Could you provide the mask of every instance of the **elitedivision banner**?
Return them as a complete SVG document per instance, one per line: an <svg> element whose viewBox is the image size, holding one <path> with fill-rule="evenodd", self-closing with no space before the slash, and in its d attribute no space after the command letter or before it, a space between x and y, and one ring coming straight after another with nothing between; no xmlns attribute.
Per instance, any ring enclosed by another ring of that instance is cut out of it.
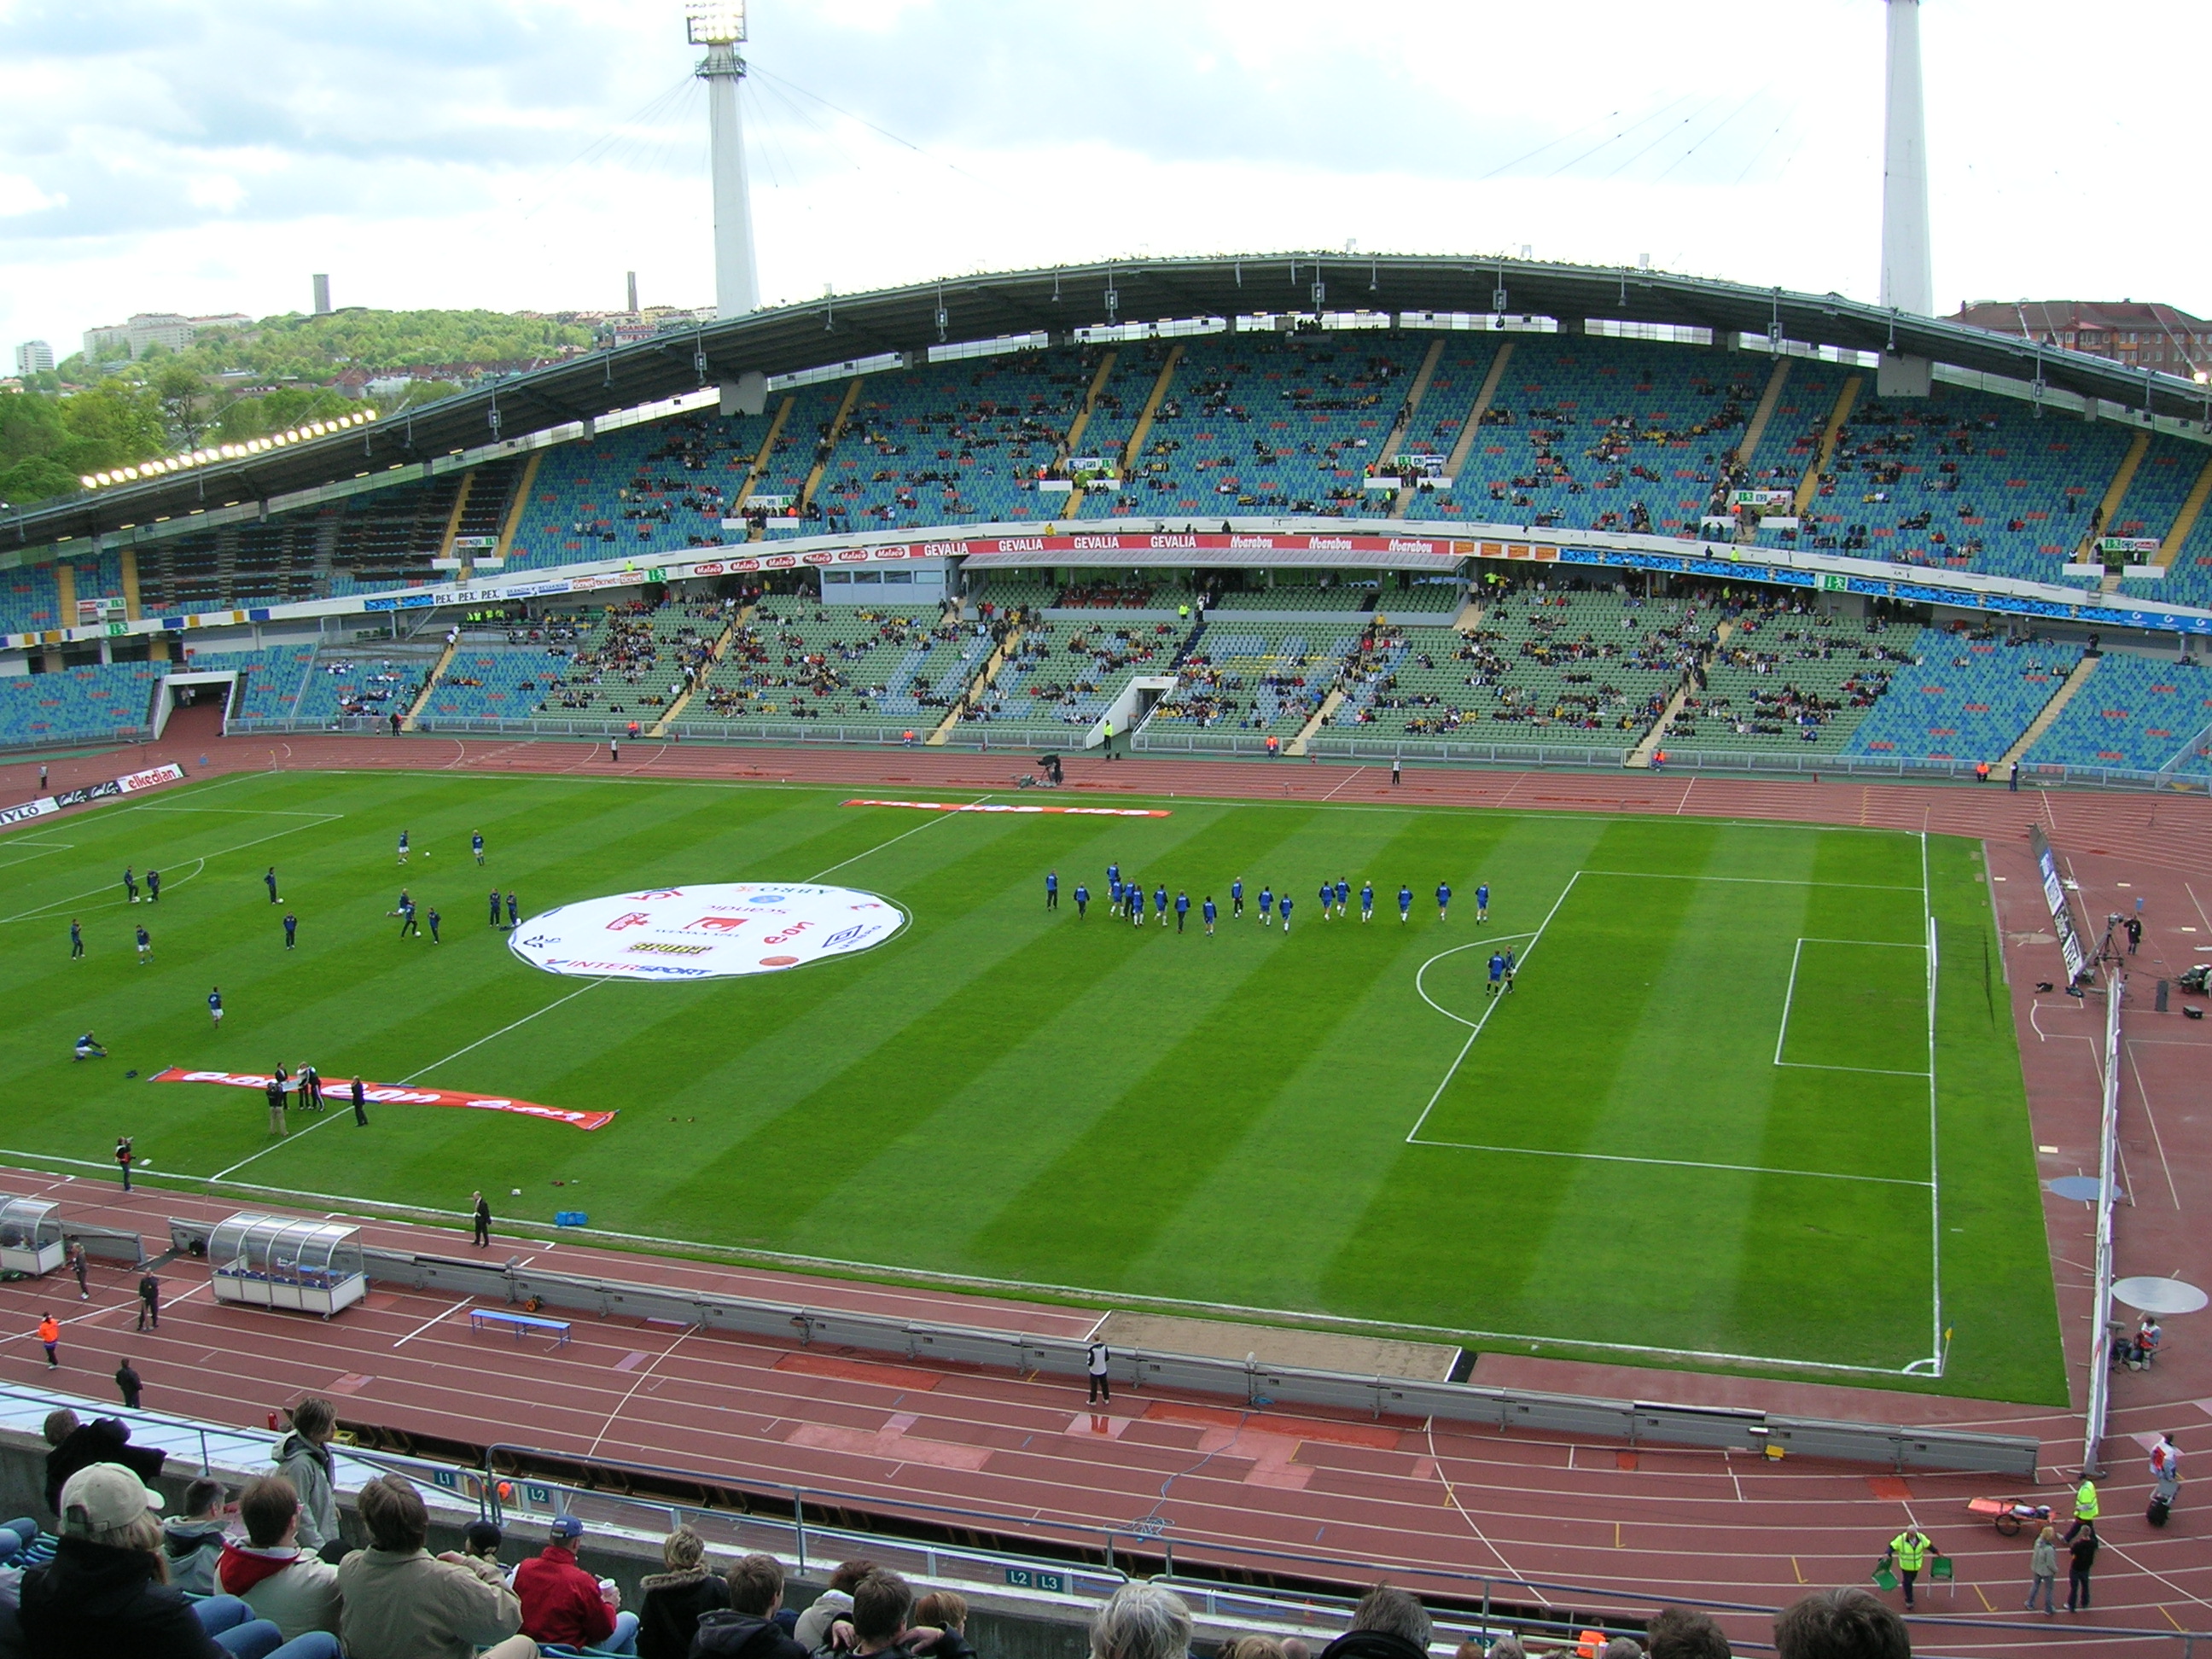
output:
<svg viewBox="0 0 2212 1659"><path fill-rule="evenodd" d="M2054 853L2039 827L2030 824L2030 840L2047 903L2067 969L2069 986L2081 982L2089 965L2057 866Z"/></svg>
<svg viewBox="0 0 2212 1659"><path fill-rule="evenodd" d="M615 1121L614 1111L583 1111L554 1108L505 1097L488 1097L469 1092L364 1082L364 1099L371 1103L422 1105L500 1111L566 1124L585 1130L597 1130ZM271 1079L269 1075L172 1068L149 1078L149 1082L215 1084L265 1092ZM350 1105L350 1082L325 1079L324 1097L330 1110L343 1110Z"/></svg>
<svg viewBox="0 0 2212 1659"><path fill-rule="evenodd" d="M0 828L48 815L64 808L122 796L180 780L185 776L180 765L168 764L0 809Z"/></svg>

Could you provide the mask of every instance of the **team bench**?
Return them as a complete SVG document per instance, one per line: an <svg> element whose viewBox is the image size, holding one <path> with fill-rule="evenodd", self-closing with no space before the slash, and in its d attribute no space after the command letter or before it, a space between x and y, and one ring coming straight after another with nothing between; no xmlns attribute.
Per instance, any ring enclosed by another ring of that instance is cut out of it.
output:
<svg viewBox="0 0 2212 1659"><path fill-rule="evenodd" d="M526 1331L542 1331L556 1336L556 1346L568 1344L570 1340L570 1322L498 1309L477 1308L470 1312L472 1330L501 1327L512 1328L518 1344Z"/></svg>

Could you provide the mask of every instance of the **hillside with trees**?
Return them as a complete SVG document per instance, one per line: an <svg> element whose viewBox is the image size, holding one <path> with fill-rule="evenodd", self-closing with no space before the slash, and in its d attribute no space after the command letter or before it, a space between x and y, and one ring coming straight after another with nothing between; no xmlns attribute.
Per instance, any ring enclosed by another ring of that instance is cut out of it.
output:
<svg viewBox="0 0 2212 1659"><path fill-rule="evenodd" d="M513 373L590 348L596 337L589 326L543 315L482 311L380 311L352 308L325 315L283 314L244 327L206 329L181 353L155 348L137 360L93 364L78 354L0 399L0 506L24 507L76 490L82 476L184 450L246 441L352 411L364 400L366 381L409 377L368 398L382 414L447 396L485 375Z"/></svg>

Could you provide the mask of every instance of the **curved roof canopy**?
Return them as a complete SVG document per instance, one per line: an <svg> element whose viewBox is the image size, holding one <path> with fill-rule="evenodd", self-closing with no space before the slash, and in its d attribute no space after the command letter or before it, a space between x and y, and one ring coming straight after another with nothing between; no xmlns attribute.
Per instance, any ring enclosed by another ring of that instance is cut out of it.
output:
<svg viewBox="0 0 2212 1659"><path fill-rule="evenodd" d="M921 353L932 345L1044 331L1058 342L1079 327L1183 318L1328 310L1488 313L1502 288L1509 313L1680 325L1922 358L2179 418L2209 418L2212 388L1951 322L1909 316L1852 301L1650 271L1478 258L1278 254L1139 260L968 276L771 309L563 361L342 434L64 499L0 522L0 549L82 538L207 507L260 501L651 403L755 373L774 376L890 352Z"/></svg>

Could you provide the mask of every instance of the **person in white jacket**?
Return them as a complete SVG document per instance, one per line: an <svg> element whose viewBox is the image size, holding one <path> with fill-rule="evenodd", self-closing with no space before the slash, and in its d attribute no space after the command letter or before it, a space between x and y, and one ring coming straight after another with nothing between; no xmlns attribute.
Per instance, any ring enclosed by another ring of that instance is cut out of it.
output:
<svg viewBox="0 0 2212 1659"><path fill-rule="evenodd" d="M277 1475L258 1478L245 1487L239 1500L240 1516L246 1530L246 1540L227 1540L216 1574L217 1589L244 1600L257 1616L277 1625L286 1642L313 1630L338 1634L342 1603L337 1569L298 1545L302 1510L296 1489L289 1479Z"/></svg>

